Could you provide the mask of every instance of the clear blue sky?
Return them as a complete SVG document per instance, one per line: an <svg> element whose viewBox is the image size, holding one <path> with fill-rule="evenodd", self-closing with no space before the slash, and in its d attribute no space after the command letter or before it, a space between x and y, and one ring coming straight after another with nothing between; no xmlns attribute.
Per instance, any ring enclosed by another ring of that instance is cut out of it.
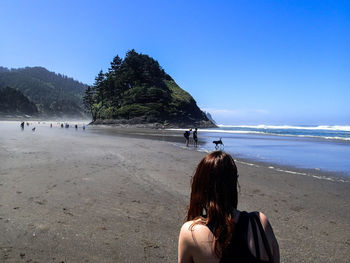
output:
<svg viewBox="0 0 350 263"><path fill-rule="evenodd" d="M182 88L190 92L202 109L208 109L219 123L228 124L329 124L350 125L350 1L263 1L188 1L116 1L94 1L38 0L32 1L0 0L0 66L12 68L28 66L43 66L50 70L67 75L90 85L100 69L106 70L114 55L124 56L126 51L133 48L158 60L161 65Z"/></svg>

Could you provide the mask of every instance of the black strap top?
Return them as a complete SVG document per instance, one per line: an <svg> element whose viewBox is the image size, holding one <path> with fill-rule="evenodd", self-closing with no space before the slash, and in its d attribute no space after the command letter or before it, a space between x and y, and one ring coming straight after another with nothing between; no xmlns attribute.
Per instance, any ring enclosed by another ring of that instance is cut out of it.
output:
<svg viewBox="0 0 350 263"><path fill-rule="evenodd" d="M259 216L255 213L248 213L243 210L240 214L238 222L235 227L235 232L228 247L224 250L221 258L220 263L238 262L247 263L261 263L272 262L272 257L269 245L266 236L265 232L261 224ZM255 247L256 252L256 256L253 255L250 250L248 244L248 229L249 219L251 222L251 224ZM267 253L269 260L265 261L260 259L260 251L258 235L258 230L262 239L265 250Z"/></svg>

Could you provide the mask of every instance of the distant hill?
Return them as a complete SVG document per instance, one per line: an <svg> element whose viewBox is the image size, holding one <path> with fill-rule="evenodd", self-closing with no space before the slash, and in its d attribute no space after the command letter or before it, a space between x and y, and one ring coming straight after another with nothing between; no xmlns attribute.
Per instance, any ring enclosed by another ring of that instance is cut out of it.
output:
<svg viewBox="0 0 350 263"><path fill-rule="evenodd" d="M123 60L117 56L111 61L111 66L107 73L100 72L96 78L94 85L86 90L84 101L85 106L91 113L95 123L157 124L164 126L190 127L216 127L207 117L205 113L200 110L192 96L187 92L179 87L173 79L162 69L157 61L147 55L137 53L135 50L129 50Z"/></svg>
<svg viewBox="0 0 350 263"><path fill-rule="evenodd" d="M0 88L10 87L20 91L33 102L35 103L40 114L50 116L82 116L84 112L82 105L82 98L87 87L88 86L84 84L66 76L49 71L42 67L30 67L15 69L8 69L0 66Z"/></svg>
<svg viewBox="0 0 350 263"><path fill-rule="evenodd" d="M215 124L217 124L215 120L214 120L209 112L206 112L204 111L208 119Z"/></svg>
<svg viewBox="0 0 350 263"><path fill-rule="evenodd" d="M38 113L38 110L35 104L32 102L20 91L12 88L7 87L5 88L0 89L0 113L3 113L8 114L6 113L14 114L12 113L19 114L34 115Z"/></svg>

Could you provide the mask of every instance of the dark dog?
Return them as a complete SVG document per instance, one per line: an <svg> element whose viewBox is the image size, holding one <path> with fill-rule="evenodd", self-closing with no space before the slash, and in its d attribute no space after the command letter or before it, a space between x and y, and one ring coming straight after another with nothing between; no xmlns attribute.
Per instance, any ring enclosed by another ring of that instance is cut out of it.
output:
<svg viewBox="0 0 350 263"><path fill-rule="evenodd" d="M32 128L33 133L34 132L36 128L34 128L36 127Z"/></svg>
<svg viewBox="0 0 350 263"><path fill-rule="evenodd" d="M215 148L216 150L219 146L220 145L224 146L223 141L222 143L222 138L219 139L221 140L213 141L213 143L215 144Z"/></svg>

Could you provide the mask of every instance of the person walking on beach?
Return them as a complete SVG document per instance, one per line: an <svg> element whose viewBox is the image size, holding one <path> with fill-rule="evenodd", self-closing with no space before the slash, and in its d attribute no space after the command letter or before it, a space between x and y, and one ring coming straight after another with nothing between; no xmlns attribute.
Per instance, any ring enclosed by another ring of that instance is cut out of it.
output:
<svg viewBox="0 0 350 263"><path fill-rule="evenodd" d="M190 146L189 145L190 131L191 133L192 129L187 130L189 131L185 131L184 136L186 140L186 147Z"/></svg>
<svg viewBox="0 0 350 263"><path fill-rule="evenodd" d="M21 127L22 132L24 129L24 122L23 121L20 125Z"/></svg>
<svg viewBox="0 0 350 263"><path fill-rule="evenodd" d="M267 217L262 212L246 212L237 210L238 200L238 173L237 168L233 159L229 154L221 151L214 151L203 158L198 165L192 179L190 202L187 214L187 222L184 223L180 231L178 246L178 262L181 263L199 262L203 263L234 262L265 262L276 263L280 262L279 249L277 241Z"/></svg>
<svg viewBox="0 0 350 263"><path fill-rule="evenodd" d="M194 148L197 148L198 140L197 133L197 129L196 127L193 133Z"/></svg>

